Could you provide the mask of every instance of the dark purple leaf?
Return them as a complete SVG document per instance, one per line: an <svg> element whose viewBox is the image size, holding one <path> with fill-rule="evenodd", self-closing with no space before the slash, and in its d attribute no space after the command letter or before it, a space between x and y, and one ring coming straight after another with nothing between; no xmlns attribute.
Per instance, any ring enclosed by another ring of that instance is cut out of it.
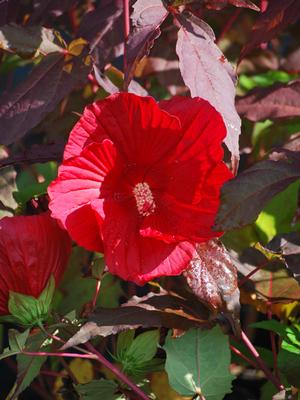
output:
<svg viewBox="0 0 300 400"><path fill-rule="evenodd" d="M289 185L300 178L300 167L299 163L292 163L290 159L286 161L273 161L269 160L260 162L256 164L240 174L236 178L224 184L221 194L221 205L217 217L215 226L217 230L229 230L242 227L254 221L260 212L271 199L278 193L283 190Z"/></svg>
<svg viewBox="0 0 300 400"><path fill-rule="evenodd" d="M214 322L209 322L209 309L197 301L191 301L176 295L164 293L160 294L149 293L148 295L140 298L135 296L125 304L117 308L98 308L94 314L90 316L90 321L83 326L63 347L63 349L85 342L96 336L106 336L114 334L126 329L135 329L139 327L149 328L150 327L160 327L173 328L185 330L194 327L205 327L212 326Z"/></svg>
<svg viewBox="0 0 300 400"><path fill-rule="evenodd" d="M18 12L18 11L20 0L0 0L0 26L2 26L11 22L15 22Z"/></svg>
<svg viewBox="0 0 300 400"><path fill-rule="evenodd" d="M29 24L34 24L43 23L60 16L65 12L70 10L73 5L74 7L79 0L33 0L33 6L34 10L29 19Z"/></svg>
<svg viewBox="0 0 300 400"><path fill-rule="evenodd" d="M86 14L81 22L77 36L82 37L88 41L95 60L96 65L101 69L115 58L123 54L124 33L123 22L123 5L122 0L101 0L97 9Z"/></svg>
<svg viewBox="0 0 300 400"><path fill-rule="evenodd" d="M217 9L218 10L223 8L228 5L232 5L237 7L248 8L257 11L261 10L251 1L249 0L205 0L205 4L207 8L213 9Z"/></svg>
<svg viewBox="0 0 300 400"><path fill-rule="evenodd" d="M31 164L34 163L42 163L50 161L60 161L62 158L64 147L64 143L53 143L55 144L41 145L35 145L28 149L16 154L14 154L6 158L0 159L0 168L3 168L12 165L27 163Z"/></svg>
<svg viewBox="0 0 300 400"><path fill-rule="evenodd" d="M192 97L198 96L207 100L219 111L223 118L227 129L227 135L225 139L225 143L235 158L239 159L239 148L238 144L241 122L235 108L234 100L235 96L235 87L236 75L231 65L214 42L215 38L213 31L205 22L189 14L182 14L177 18L181 26L178 35L178 40L176 49L179 59L181 72L185 83L190 90Z"/></svg>
<svg viewBox="0 0 300 400"><path fill-rule="evenodd" d="M296 80L286 84L277 84L270 87L262 88L262 87L253 89L248 95L236 98L236 105L239 115L255 122L267 119L272 119L288 117L295 117L300 115L300 80Z"/></svg>
<svg viewBox="0 0 300 400"><path fill-rule="evenodd" d="M173 25L169 26L162 30L162 33L159 39L151 51L149 55L142 64L141 69L139 67L140 75L142 78L150 76L154 76L159 82L163 86L167 88L171 95L181 95L187 92L187 88L184 83L179 68L179 61L175 51L175 48L177 36L177 28Z"/></svg>
<svg viewBox="0 0 300 400"><path fill-rule="evenodd" d="M62 54L51 54L44 59L32 72L28 78L24 81L15 89L9 93L2 95L0 99L0 143L6 145L10 144L24 136L29 130L37 125L48 112L52 111L62 98L86 80L91 67L85 64L83 57L73 57L67 66Z"/></svg>
<svg viewBox="0 0 300 400"><path fill-rule="evenodd" d="M241 53L240 60L250 53L253 49L261 44L270 40L276 36L282 31L298 20L300 16L300 4L299 0L272 0L268 2L268 7L266 11L262 13L260 13L252 29L249 40L246 44Z"/></svg>
<svg viewBox="0 0 300 400"><path fill-rule="evenodd" d="M36 57L40 55L46 55L55 52L62 52L65 50L57 39L57 37L53 30L39 26L24 27L14 24L4 25L0 30L0 48L6 51L16 53L20 56L25 58L32 57Z"/></svg>
<svg viewBox="0 0 300 400"><path fill-rule="evenodd" d="M148 55L149 52L154 43L154 41L160 34L160 27L164 20L165 20L169 13L163 4L161 0L153 0L150 4L148 0L137 0L134 5L134 11L131 16L133 26L133 30L129 36L126 45L126 54L125 77L125 85L127 88L133 75L136 65L144 56Z"/></svg>

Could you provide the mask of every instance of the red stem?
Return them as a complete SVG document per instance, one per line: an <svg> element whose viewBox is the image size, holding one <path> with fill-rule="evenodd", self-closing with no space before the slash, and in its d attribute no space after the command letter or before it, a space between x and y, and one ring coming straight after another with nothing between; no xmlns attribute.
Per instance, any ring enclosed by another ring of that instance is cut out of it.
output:
<svg viewBox="0 0 300 400"><path fill-rule="evenodd" d="M239 9L236 9L233 15L232 15L224 26L221 32L216 41L217 45L220 41L224 36L231 28L234 23L240 14L242 10L242 8L237 8Z"/></svg>
<svg viewBox="0 0 300 400"><path fill-rule="evenodd" d="M96 306L97 300L99 295L101 284L101 280L97 280L97 282L94 295L92 302L92 310L94 310Z"/></svg>
<svg viewBox="0 0 300 400"><path fill-rule="evenodd" d="M277 353L275 337L275 333L271 331L270 330L270 334L271 346L273 355L274 367L274 371L277 378L279 379L279 374L277 357ZM267 316L270 321L272 318L272 300L271 300L273 292L273 276L271 272L270 274L269 287L269 291L268 295L270 299L267 302Z"/></svg>
<svg viewBox="0 0 300 400"><path fill-rule="evenodd" d="M74 353L54 352L35 352L23 351L20 353L25 355L32 356L41 356L39 357L46 356L65 357L77 358L90 359L98 360L98 357L94 354L86 354Z"/></svg>
<svg viewBox="0 0 300 400"><path fill-rule="evenodd" d="M126 66L127 68L126 49L126 45L130 31L130 21L129 4L129 0L123 0L124 14L124 66L123 68L125 73Z"/></svg>
<svg viewBox="0 0 300 400"><path fill-rule="evenodd" d="M99 362L109 369L110 371L114 373L116 377L120 379L122 381L136 393L141 399L145 400L149 400L148 396L136 385L121 371L116 366L112 364L100 353L93 347L91 343L86 343L86 348L91 352L97 357Z"/></svg>
<svg viewBox="0 0 300 400"><path fill-rule="evenodd" d="M264 362L261 358L259 354L247 336L242 330L241 332L241 337L243 342L251 353L255 359L258 365L265 374L269 381L273 383L273 384L278 390L279 391L284 390L284 387L280 382L277 377L273 375Z"/></svg>
<svg viewBox="0 0 300 400"><path fill-rule="evenodd" d="M254 361L249 358L239 351L235 346L231 345L230 344L230 349L241 358L244 360L255 369L257 369L257 366Z"/></svg>
<svg viewBox="0 0 300 400"><path fill-rule="evenodd" d="M259 266L252 270L249 274L244 277L239 281L238 286L240 287L246 283L253 275L266 265L266 263L262 264L264 265Z"/></svg>

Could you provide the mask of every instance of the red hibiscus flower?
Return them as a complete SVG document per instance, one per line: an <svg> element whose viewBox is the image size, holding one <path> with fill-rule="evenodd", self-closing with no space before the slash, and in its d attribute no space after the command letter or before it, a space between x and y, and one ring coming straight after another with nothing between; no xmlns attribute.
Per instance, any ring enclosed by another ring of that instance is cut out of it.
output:
<svg viewBox="0 0 300 400"><path fill-rule="evenodd" d="M32 296L38 298L46 286L52 274L57 284L62 276L66 266L71 250L71 241L67 233L60 228L55 220L50 217L49 213L45 213L40 215L28 216L5 217L0 220L0 314L5 315L9 313L8 308L9 291Z"/></svg>
<svg viewBox="0 0 300 400"><path fill-rule="evenodd" d="M59 220L78 244L92 251L104 251L106 263L111 273L140 284L162 275L178 275L186 268L195 251L195 243L202 242L221 235L212 229L219 204L220 189L224 182L231 178L231 173L223 162L222 142L226 134L224 123L219 113L207 102L199 98L176 97L158 104L150 97L141 97L131 94L119 93L88 106L83 115L72 131L64 155L64 159L57 178L49 187L50 207L53 216Z"/></svg>

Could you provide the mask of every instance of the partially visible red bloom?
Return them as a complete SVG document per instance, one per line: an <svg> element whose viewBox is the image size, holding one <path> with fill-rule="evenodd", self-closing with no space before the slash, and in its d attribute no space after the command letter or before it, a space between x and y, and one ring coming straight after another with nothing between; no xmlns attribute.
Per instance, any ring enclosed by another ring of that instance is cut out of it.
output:
<svg viewBox="0 0 300 400"><path fill-rule="evenodd" d="M227 132L220 114L207 102L199 98L176 97L158 104L150 97L140 97L132 94L118 93L87 107L82 117L72 130L64 155L64 159L57 178L49 187L50 207L53 216L59 220L78 244L92 251L104 251L107 266L112 273L140 284L163 275L178 275L185 269L195 252L195 243L206 241L221 234L213 231L212 227L220 202L220 187L233 176L222 160L223 156L222 142Z"/></svg>
<svg viewBox="0 0 300 400"><path fill-rule="evenodd" d="M11 291L31 296L38 298L53 274L57 285L65 270L71 250L71 240L66 232L59 227L57 221L51 218L49 212L38 215L30 216L25 216L5 217L0 220L0 314L3 315L9 314L8 307L9 292Z"/></svg>

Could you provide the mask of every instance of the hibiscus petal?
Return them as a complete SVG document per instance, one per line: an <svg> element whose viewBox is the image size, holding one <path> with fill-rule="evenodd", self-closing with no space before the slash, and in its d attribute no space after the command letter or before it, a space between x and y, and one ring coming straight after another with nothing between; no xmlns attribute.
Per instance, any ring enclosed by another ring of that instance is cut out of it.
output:
<svg viewBox="0 0 300 400"><path fill-rule="evenodd" d="M90 250L102 251L102 242L98 232L98 225L93 210L89 207L92 201L113 193L116 182L122 174L123 168L123 163L111 141L105 139L101 144L95 143L88 146L82 151L81 155L64 162L60 168L58 178L49 186L48 190L50 201L49 207L52 212L52 216L60 221L65 228L68 229L73 240Z"/></svg>
<svg viewBox="0 0 300 400"><path fill-rule="evenodd" d="M78 155L83 148L92 141L101 142L105 137L111 139L119 151L129 163L138 163L144 165L150 165L156 162L172 149L173 149L180 140L182 135L178 118L170 115L161 109L152 97L142 97L129 93L117 93L95 103L86 108L82 118L72 130L65 152L65 159L75 154Z"/></svg>
<svg viewBox="0 0 300 400"><path fill-rule="evenodd" d="M110 272L119 276L123 279L131 281L141 285L152 279L162 276L169 275L178 275L187 267L195 252L195 244L186 241L175 244L168 244L158 240L141 236L138 231L139 227L139 218L132 210L133 202L129 201L121 204L114 201L107 201L104 205L105 220L99 214L99 219L103 236L106 263Z"/></svg>
<svg viewBox="0 0 300 400"><path fill-rule="evenodd" d="M222 117L210 103L200 98L191 98L176 96L169 100L160 101L159 106L170 114L179 117L184 135L176 150L176 158L182 160L180 161L191 159L195 157L199 160L209 158L218 161L223 158L223 153L221 144L226 135L226 129Z"/></svg>
<svg viewBox="0 0 300 400"><path fill-rule="evenodd" d="M46 285L52 273L57 283L61 278L66 266L71 250L71 241L66 231L62 230L48 212L43 214L31 216L3 217L0 221L0 273L1 277L0 286L0 314L8 314L7 305L9 291L14 291L20 293L38 297Z"/></svg>
<svg viewBox="0 0 300 400"><path fill-rule="evenodd" d="M178 202L176 199L165 193L157 202L155 212L144 219L139 231L142 236L156 238L167 243L174 243L179 241L190 240L197 242L202 242L221 235L211 229L214 224L215 217L219 204L219 200L209 204L210 207L202 208L201 205L194 206Z"/></svg>

